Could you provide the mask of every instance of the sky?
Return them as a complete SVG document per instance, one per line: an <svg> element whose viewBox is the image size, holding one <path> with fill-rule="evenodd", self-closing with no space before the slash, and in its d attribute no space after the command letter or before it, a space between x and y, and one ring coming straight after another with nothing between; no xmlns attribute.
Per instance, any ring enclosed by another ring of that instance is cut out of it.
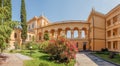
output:
<svg viewBox="0 0 120 66"><path fill-rule="evenodd" d="M62 21L65 20L87 20L88 17L93 7L96 11L103 13L104 14L108 13L112 8L113 8L119 4L120 4L120 0L25 0L26 7L27 17L27 21L28 21L34 17L34 16L38 16L38 17L42 15L40 14L44 14L44 16L46 16L50 22ZM12 20L19 21L20 21L20 14L21 0L12 0Z"/></svg>

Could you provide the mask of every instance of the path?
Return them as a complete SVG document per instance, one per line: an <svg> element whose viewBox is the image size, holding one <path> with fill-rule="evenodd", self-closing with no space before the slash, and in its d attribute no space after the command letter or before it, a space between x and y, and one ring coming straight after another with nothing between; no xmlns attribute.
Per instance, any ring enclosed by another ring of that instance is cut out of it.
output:
<svg viewBox="0 0 120 66"><path fill-rule="evenodd" d="M114 65L101 59L94 56L88 53L78 53L76 56L76 61L77 61L75 65L76 66L117 66L115 65Z"/></svg>
<svg viewBox="0 0 120 66"><path fill-rule="evenodd" d="M1 64L0 66L23 66L23 60L30 60L32 59L27 56L22 55L18 53L14 54L10 54L6 53L5 55L9 57L8 58L6 62L6 63Z"/></svg>

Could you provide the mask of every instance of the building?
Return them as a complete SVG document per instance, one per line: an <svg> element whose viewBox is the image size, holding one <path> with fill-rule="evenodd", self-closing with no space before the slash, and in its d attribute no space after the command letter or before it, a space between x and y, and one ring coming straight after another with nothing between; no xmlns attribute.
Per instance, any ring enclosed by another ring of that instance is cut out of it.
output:
<svg viewBox="0 0 120 66"><path fill-rule="evenodd" d="M86 50L99 51L103 48L107 48L111 51L115 51L120 52L120 4L118 5L106 14L101 14L103 13L98 12L93 9L88 17L88 19L84 21L80 20L71 20L56 22L51 22L43 15L42 15L39 17L36 16L32 18L32 19L28 21L27 26L28 24L28 39L27 37L26 41L31 41L34 37L34 40L37 42L39 42L44 39L43 38L45 33L49 33L51 39L52 38L58 38L58 37L63 35L66 36L66 38L72 41L76 41L78 44L79 51L80 50ZM20 36L17 40L16 35L16 34L19 35L21 34L20 30L19 33L16 29L12 34L12 38L10 38L15 40L11 40L11 45L14 45L16 39L21 45L21 40ZM82 37L82 32L84 32L85 37ZM69 32L70 37L67 37L68 33ZM76 37L75 32L77 32L77 36ZM13 37L14 34L14 39ZM17 31L17 33L15 32Z"/></svg>

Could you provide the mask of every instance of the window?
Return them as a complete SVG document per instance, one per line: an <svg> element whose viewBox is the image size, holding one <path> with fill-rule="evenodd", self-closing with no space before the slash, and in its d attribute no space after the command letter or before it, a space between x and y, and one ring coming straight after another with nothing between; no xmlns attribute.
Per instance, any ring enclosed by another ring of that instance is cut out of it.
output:
<svg viewBox="0 0 120 66"><path fill-rule="evenodd" d="M29 35L29 40L31 40L31 35Z"/></svg>
<svg viewBox="0 0 120 66"><path fill-rule="evenodd" d="M118 46L117 41L113 41L113 49L119 49L117 48Z"/></svg>
<svg viewBox="0 0 120 66"><path fill-rule="evenodd" d="M111 42L108 42L108 49L111 49Z"/></svg>
<svg viewBox="0 0 120 66"><path fill-rule="evenodd" d="M107 37L110 37L111 35L111 31L107 31Z"/></svg>
<svg viewBox="0 0 120 66"><path fill-rule="evenodd" d="M107 26L110 26L111 25L111 21L109 19L107 22Z"/></svg>
<svg viewBox="0 0 120 66"><path fill-rule="evenodd" d="M116 16L114 17L113 18L113 23L116 23L117 22L117 18L119 17Z"/></svg>
<svg viewBox="0 0 120 66"><path fill-rule="evenodd" d="M14 38L17 38L17 33L14 33Z"/></svg>
<svg viewBox="0 0 120 66"><path fill-rule="evenodd" d="M32 23L32 28L34 28L34 23Z"/></svg>
<svg viewBox="0 0 120 66"><path fill-rule="evenodd" d="M30 24L28 28L29 30L30 28Z"/></svg>
<svg viewBox="0 0 120 66"><path fill-rule="evenodd" d="M119 35L118 34L118 29L116 28L117 29L113 29L113 36Z"/></svg>

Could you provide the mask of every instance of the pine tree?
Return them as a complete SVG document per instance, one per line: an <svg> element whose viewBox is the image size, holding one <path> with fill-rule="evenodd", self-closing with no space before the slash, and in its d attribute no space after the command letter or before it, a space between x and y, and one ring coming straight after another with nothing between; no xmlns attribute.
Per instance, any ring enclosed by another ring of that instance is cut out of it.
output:
<svg viewBox="0 0 120 66"><path fill-rule="evenodd" d="M21 22L22 32L21 36L23 44L24 43L27 37L27 29L26 16L26 11L25 4L25 0L21 0L21 14L20 18L21 16Z"/></svg>
<svg viewBox="0 0 120 66"><path fill-rule="evenodd" d="M6 7L7 5L7 10L10 12L6 14L6 18L3 20L7 21L11 21L12 19L12 9L11 4L11 0L3 0L3 7Z"/></svg>

